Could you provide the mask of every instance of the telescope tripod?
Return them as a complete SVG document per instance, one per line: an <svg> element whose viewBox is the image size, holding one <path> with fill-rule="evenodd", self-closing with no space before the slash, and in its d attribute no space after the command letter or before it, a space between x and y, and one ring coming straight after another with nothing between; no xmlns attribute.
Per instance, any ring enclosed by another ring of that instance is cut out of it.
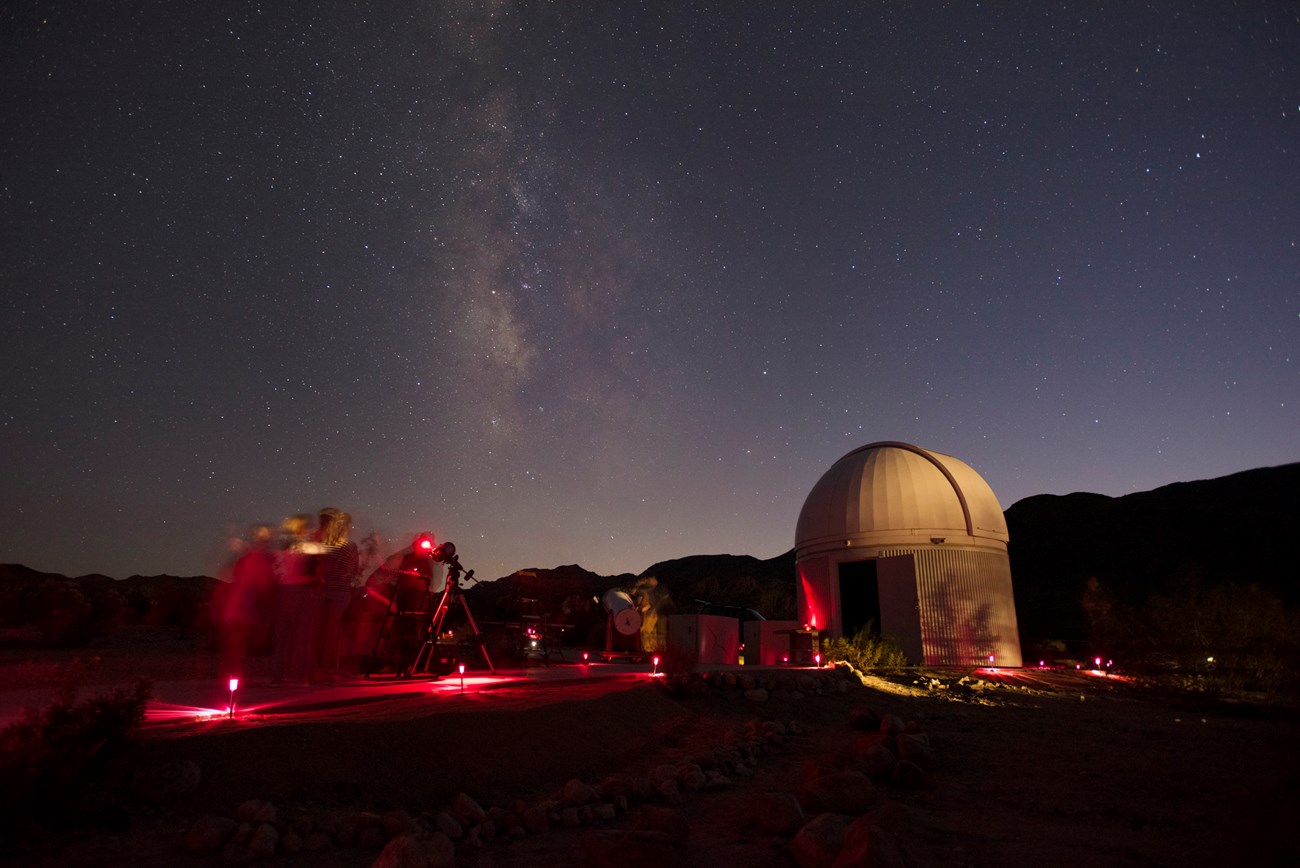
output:
<svg viewBox="0 0 1300 868"><path fill-rule="evenodd" d="M495 668L488 654L484 640L468 604L461 591L459 576L460 571L458 563L453 563L449 568L446 585L428 626L425 640L409 670L412 673L419 672L427 674L437 653L439 637L449 611L458 601L472 632L474 641L491 673L495 675ZM465 575L467 581L473 578L473 569Z"/></svg>

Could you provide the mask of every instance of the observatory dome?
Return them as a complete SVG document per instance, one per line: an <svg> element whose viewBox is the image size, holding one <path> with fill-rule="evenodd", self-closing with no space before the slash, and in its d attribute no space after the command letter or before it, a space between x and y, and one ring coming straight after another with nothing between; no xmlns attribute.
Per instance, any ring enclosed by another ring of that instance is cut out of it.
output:
<svg viewBox="0 0 1300 868"><path fill-rule="evenodd" d="M942 538L953 543L963 538L1007 544L1008 531L1000 504L989 485L970 466L954 457L901 442L887 441L867 444L840 458L813 487L802 508L796 528L796 547L802 554L820 548L879 543L926 542Z"/></svg>

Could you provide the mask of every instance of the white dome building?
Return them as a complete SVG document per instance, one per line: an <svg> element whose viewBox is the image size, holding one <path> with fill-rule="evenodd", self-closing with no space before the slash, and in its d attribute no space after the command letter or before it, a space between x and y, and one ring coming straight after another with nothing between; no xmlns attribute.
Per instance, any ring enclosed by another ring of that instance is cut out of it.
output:
<svg viewBox="0 0 1300 868"><path fill-rule="evenodd" d="M816 482L801 511L796 531L797 601L800 620L831 636L852 636L869 624L899 641L910 662L938 666L990 665L1018 667L1022 664L1007 545L1009 537L1002 510L991 488L972 468L955 458L905 443L885 441L868 444L843 456Z"/></svg>

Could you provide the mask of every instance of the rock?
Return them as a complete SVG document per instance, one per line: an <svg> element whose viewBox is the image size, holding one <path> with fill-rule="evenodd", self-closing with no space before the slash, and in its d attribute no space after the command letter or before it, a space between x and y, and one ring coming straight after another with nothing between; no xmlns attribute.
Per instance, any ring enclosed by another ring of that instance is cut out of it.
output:
<svg viewBox="0 0 1300 868"><path fill-rule="evenodd" d="M418 829L414 820L405 810L393 810L383 815L382 820L384 832L390 838L407 836L416 834Z"/></svg>
<svg viewBox="0 0 1300 868"><path fill-rule="evenodd" d="M881 727L881 719L872 710L866 707L858 707L849 712L849 724L852 729L869 732L879 731Z"/></svg>
<svg viewBox="0 0 1300 868"><path fill-rule="evenodd" d="M707 773L706 781L702 789L706 792L712 792L730 788L735 785L730 778L723 774L713 771Z"/></svg>
<svg viewBox="0 0 1300 868"><path fill-rule="evenodd" d="M892 779L892 785L901 789L910 790L933 789L934 783L932 776L926 771L914 763L906 760L899 760Z"/></svg>
<svg viewBox="0 0 1300 868"><path fill-rule="evenodd" d="M697 791L703 787L707 779L701 767L694 763L686 763L678 768L676 779L681 787L687 791Z"/></svg>
<svg viewBox="0 0 1300 868"><path fill-rule="evenodd" d="M813 818L800 829L791 842L791 853L802 868L831 868L844 845L848 828L853 818L844 815L828 813L823 813Z"/></svg>
<svg viewBox="0 0 1300 868"><path fill-rule="evenodd" d="M562 826L566 828L575 828L582 825L578 808L570 806L562 809L560 813L560 821Z"/></svg>
<svg viewBox="0 0 1300 868"><path fill-rule="evenodd" d="M867 822L867 817L863 817L851 824L846 832L844 844L835 860L832 864L832 868L907 868L907 864L898 843L890 833L879 827Z"/></svg>
<svg viewBox="0 0 1300 868"><path fill-rule="evenodd" d="M595 787L597 795L603 800L611 799L620 795L627 797L633 796L635 789L635 780L633 776L628 774L612 774L604 777Z"/></svg>
<svg viewBox="0 0 1300 868"><path fill-rule="evenodd" d="M805 783L801 795L801 801L810 813L828 812L837 814L858 815L868 810L877 801L875 788L868 776L860 772L845 770L823 775Z"/></svg>
<svg viewBox="0 0 1300 868"><path fill-rule="evenodd" d="M274 823L277 819L277 810L272 803L258 799L251 799L241 803L236 812L236 819L242 822L255 823Z"/></svg>
<svg viewBox="0 0 1300 868"><path fill-rule="evenodd" d="M449 812L464 826L477 826L487 821L487 813L475 799L462 792L456 796Z"/></svg>
<svg viewBox="0 0 1300 868"><path fill-rule="evenodd" d="M742 762L737 762L732 772L736 777L747 778L753 776L753 771L749 766Z"/></svg>
<svg viewBox="0 0 1300 868"><path fill-rule="evenodd" d="M561 794L562 801L571 806L579 806L588 804L600 800L594 788L579 779L575 778L567 782L562 789Z"/></svg>
<svg viewBox="0 0 1300 868"><path fill-rule="evenodd" d="M770 693L764 688L755 688L750 690L746 690L743 695L748 700L755 702L767 702Z"/></svg>
<svg viewBox="0 0 1300 868"><path fill-rule="evenodd" d="M914 763L926 771L934 771L938 766L938 761L927 736L923 734L915 734L904 732L898 736L897 741L900 758Z"/></svg>
<svg viewBox="0 0 1300 868"><path fill-rule="evenodd" d="M464 831L462 825L449 813L444 811L438 813L434 818L434 826L437 831L445 835L450 839L458 839L463 836Z"/></svg>
<svg viewBox="0 0 1300 868"><path fill-rule="evenodd" d="M675 764L660 764L653 768L650 773L650 779L653 785L656 789L660 788L665 781L675 780L677 778L678 768Z"/></svg>
<svg viewBox="0 0 1300 868"><path fill-rule="evenodd" d="M428 837L406 836L395 838L387 844L373 863L371 868L453 868L455 861L455 852L452 842L444 835L436 833Z"/></svg>
<svg viewBox="0 0 1300 868"><path fill-rule="evenodd" d="M184 848L193 851L214 851L220 848L232 837L238 826L236 821L227 817L205 816L195 821L188 829L183 840Z"/></svg>
<svg viewBox="0 0 1300 868"><path fill-rule="evenodd" d="M896 735L904 730L906 724L902 719L892 714L886 714L881 718L879 730L889 735Z"/></svg>
<svg viewBox="0 0 1300 868"><path fill-rule="evenodd" d="M666 834L661 832L639 831L589 830L580 837L580 846L591 868L673 868L681 863L680 855Z"/></svg>
<svg viewBox="0 0 1300 868"><path fill-rule="evenodd" d="M286 832L281 836L280 843L280 848L282 852L288 855L293 855L301 852L304 848L304 839L296 832L291 830Z"/></svg>
<svg viewBox="0 0 1300 868"><path fill-rule="evenodd" d="M892 781L899 761L883 744L877 744L869 749L862 759L863 770L872 780L886 782Z"/></svg>
<svg viewBox="0 0 1300 868"><path fill-rule="evenodd" d="M358 830L356 840L357 845L363 849L374 850L384 847L388 840L388 837L381 826L367 825Z"/></svg>
<svg viewBox="0 0 1300 868"><path fill-rule="evenodd" d="M665 800L674 804L678 803L681 799L681 787L675 779L671 779L663 782L658 789L658 795Z"/></svg>
<svg viewBox="0 0 1300 868"><path fill-rule="evenodd" d="M650 806L640 811L635 817L634 828L639 831L651 831L664 833L673 843L680 843L685 841L689 833L689 825L685 814L678 809Z"/></svg>
<svg viewBox="0 0 1300 868"><path fill-rule="evenodd" d="M268 858L276 852L281 837L276 827L269 823L261 823L255 829L247 846L260 858Z"/></svg>
<svg viewBox="0 0 1300 868"><path fill-rule="evenodd" d="M533 834L545 834L550 828L549 811L545 804L537 804L528 807L521 815L524 827Z"/></svg>
<svg viewBox="0 0 1300 868"><path fill-rule="evenodd" d="M806 819L805 814L797 798L792 793L778 792L754 793L749 802L749 808L752 821L759 829L770 834L783 835L792 835L802 827Z"/></svg>
<svg viewBox="0 0 1300 868"><path fill-rule="evenodd" d="M597 821L609 821L616 818L617 812L614 804L608 803L601 803L594 806L592 810L593 814L593 819Z"/></svg>

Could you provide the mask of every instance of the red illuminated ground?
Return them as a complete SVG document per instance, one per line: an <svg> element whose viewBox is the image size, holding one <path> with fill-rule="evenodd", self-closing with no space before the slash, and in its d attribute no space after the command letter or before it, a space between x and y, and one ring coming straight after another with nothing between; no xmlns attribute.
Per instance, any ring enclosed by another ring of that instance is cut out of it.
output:
<svg viewBox="0 0 1300 868"><path fill-rule="evenodd" d="M185 639L138 636L97 650L102 658L87 682L120 683L137 674L156 674L161 702L152 709L137 762L145 765L176 757L191 759L204 770L200 789L136 820L127 832L72 835L24 857L36 865L220 865L220 856L186 854L176 843L189 820L205 812L231 814L241 801L253 797L321 803L361 799L375 810L401 806L415 812L443 804L462 789L489 805L548 795L573 776L591 780L611 771L644 772L649 766L717 743L728 729L756 716L799 720L810 732L764 760L754 777L722 792L690 794L682 807L691 825L683 865L792 866L786 842L745 827L749 800L754 792L798 788L802 765L849 743L848 712L861 704L922 722L943 762L930 792L889 794L907 813L904 843L920 865L1031 866L1289 864L1299 855L1288 828L1300 809L1295 717L1279 710L1205 703L1192 697L1150 696L1119 679L1027 671L976 674L978 690L956 684L961 673L938 673L928 688L920 676L874 681L845 695L756 703L734 698L676 699L632 666L503 673L499 681L471 671L463 695L456 677L432 684L377 679L313 688L240 687L234 721L221 718L227 699L200 647L178 653ZM460 853L461 865L542 867L583 864L576 829ZM60 661L53 654L8 651L4 656L0 707L6 712L40 694ZM281 860L277 864L370 865L375 853L340 848L323 861Z"/></svg>

